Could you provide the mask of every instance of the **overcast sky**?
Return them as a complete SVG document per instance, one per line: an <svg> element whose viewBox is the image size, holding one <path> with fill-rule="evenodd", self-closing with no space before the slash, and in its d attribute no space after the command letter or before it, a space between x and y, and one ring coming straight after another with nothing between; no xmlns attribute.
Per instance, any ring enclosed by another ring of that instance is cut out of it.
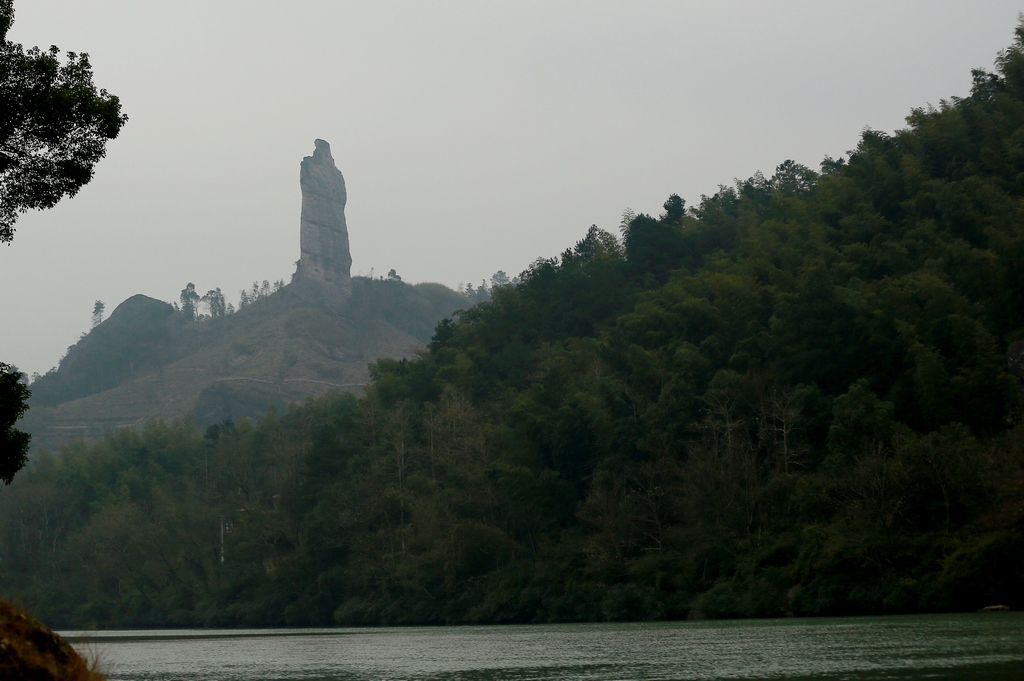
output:
<svg viewBox="0 0 1024 681"><path fill-rule="evenodd" d="M900 129L910 109L969 92L971 68L990 68L998 51L1011 43L1020 1L705 2L551 2L375 2L230 0L16 0L16 22L9 36L18 42L90 53L98 85L119 96L130 120L78 197L21 218L13 245L0 247L0 284L7 292L0 320L0 357L28 372L46 372L88 326L94 300L105 300L108 312L136 292L172 302L189 281L201 292L220 286L231 301L254 280L289 278L299 255L299 164L318 137L328 140L346 180L353 274L383 274L393 267L407 281L478 282L500 269L515 275L539 256L553 256L582 237L590 223L614 231L625 208L656 214L673 191L692 204L719 187L792 159L815 168L826 155L838 157L854 147L863 128Z"/></svg>

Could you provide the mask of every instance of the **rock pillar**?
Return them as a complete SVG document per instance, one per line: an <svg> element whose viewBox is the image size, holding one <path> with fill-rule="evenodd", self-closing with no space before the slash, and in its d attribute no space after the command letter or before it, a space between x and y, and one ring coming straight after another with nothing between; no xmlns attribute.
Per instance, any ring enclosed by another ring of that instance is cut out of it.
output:
<svg viewBox="0 0 1024 681"><path fill-rule="evenodd" d="M313 155L304 158L300 167L300 186L302 194L302 202L300 222L300 259L295 278L300 281L322 283L324 288L336 287L341 294L347 296L351 289L351 259L346 221L344 212L347 196L343 175L336 167L328 142L317 138Z"/></svg>

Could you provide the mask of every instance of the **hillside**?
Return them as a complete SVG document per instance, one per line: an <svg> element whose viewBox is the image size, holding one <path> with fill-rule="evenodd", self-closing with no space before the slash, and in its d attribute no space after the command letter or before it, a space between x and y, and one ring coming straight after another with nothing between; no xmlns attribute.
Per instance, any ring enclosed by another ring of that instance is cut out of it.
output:
<svg viewBox="0 0 1024 681"><path fill-rule="evenodd" d="M412 358L427 339L436 322L468 304L461 295L438 284L409 285L398 281L354 278L351 296L339 310L301 296L291 284L231 315L191 322L169 304L138 294L121 303L109 317L72 346L55 370L32 383L31 409L20 426L32 434L34 449L53 448L79 437L100 438L107 429L139 425L151 419L171 419L191 414L199 426L260 415L270 406L279 407L336 389L360 392L369 380L368 364L379 357Z"/></svg>
<svg viewBox="0 0 1024 681"><path fill-rule="evenodd" d="M976 71L971 94L910 112L905 129L889 134L867 129L847 159L824 159L817 170L788 161L688 206L671 194L659 216L625 214L619 236L595 226L559 256L534 262L517 283L493 288L492 299L438 324L422 352L411 360L379 359L362 394L335 392L253 419L201 429L186 420L121 430L98 442L39 456L0 497L0 592L15 595L61 627L490 623L973 611L989 606L1024 606L1024 22L992 72ZM253 352L250 361L268 376L285 361Z"/></svg>

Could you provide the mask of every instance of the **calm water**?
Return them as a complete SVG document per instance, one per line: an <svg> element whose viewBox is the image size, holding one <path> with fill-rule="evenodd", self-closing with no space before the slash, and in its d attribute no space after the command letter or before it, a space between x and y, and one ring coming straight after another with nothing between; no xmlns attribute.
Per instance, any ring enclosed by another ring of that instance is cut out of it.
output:
<svg viewBox="0 0 1024 681"><path fill-rule="evenodd" d="M1024 680L1024 613L994 613L971 615L632 624L545 625L488 627L390 628L383 629L123 631L89 633L66 632L80 650L98 656L111 681L320 680L366 681L391 680L521 681L537 680L830 679L893 679Z"/></svg>

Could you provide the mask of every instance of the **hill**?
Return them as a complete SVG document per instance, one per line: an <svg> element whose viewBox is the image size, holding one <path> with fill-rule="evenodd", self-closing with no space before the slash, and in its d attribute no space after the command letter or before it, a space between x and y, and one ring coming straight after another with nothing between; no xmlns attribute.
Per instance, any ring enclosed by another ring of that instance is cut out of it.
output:
<svg viewBox="0 0 1024 681"><path fill-rule="evenodd" d="M619 237L595 226L561 255L533 263L517 283L494 288L491 299L439 324L422 353L410 360L379 359L362 396L337 392L247 421L199 430L190 422L154 424L39 457L0 498L0 587L65 626L297 625L560 621L967 611L1000 605L1024 609L1024 181L1024 23L992 72L976 71L971 95L910 112L905 129L889 134L867 130L847 159L824 159L817 171L789 161L687 206L673 194L659 216L625 215Z"/></svg>
<svg viewBox="0 0 1024 681"><path fill-rule="evenodd" d="M171 419L190 414L202 428L213 423L259 416L272 406L279 407L336 389L360 393L369 380L368 365L379 357L411 358L423 347L436 323L467 304L465 297L439 284L410 285L396 280L374 280L358 277L352 280L351 296L339 311L301 296L292 284L257 300L235 314L192 322L169 304L139 294L129 298L71 348L56 369L32 383L31 409L20 426L32 434L34 448L55 448L78 437L100 438L107 429L140 425L151 419Z"/></svg>
<svg viewBox="0 0 1024 681"><path fill-rule="evenodd" d="M53 448L82 437L96 439L111 429L139 426L150 420L191 416L200 427L257 416L269 409L335 390L360 392L369 380L368 364L378 358L411 358L423 347L437 322L469 304L467 298L437 283L406 284L396 275L377 279L352 277L346 216L347 188L326 141L316 139L314 152L300 162L299 183L303 201L299 220L300 258L291 283L257 286L242 295L237 313L218 289L201 298L191 283L182 292L180 308L139 294L127 299L69 350L56 369L32 382L30 409L18 426L32 435L33 449Z"/></svg>

